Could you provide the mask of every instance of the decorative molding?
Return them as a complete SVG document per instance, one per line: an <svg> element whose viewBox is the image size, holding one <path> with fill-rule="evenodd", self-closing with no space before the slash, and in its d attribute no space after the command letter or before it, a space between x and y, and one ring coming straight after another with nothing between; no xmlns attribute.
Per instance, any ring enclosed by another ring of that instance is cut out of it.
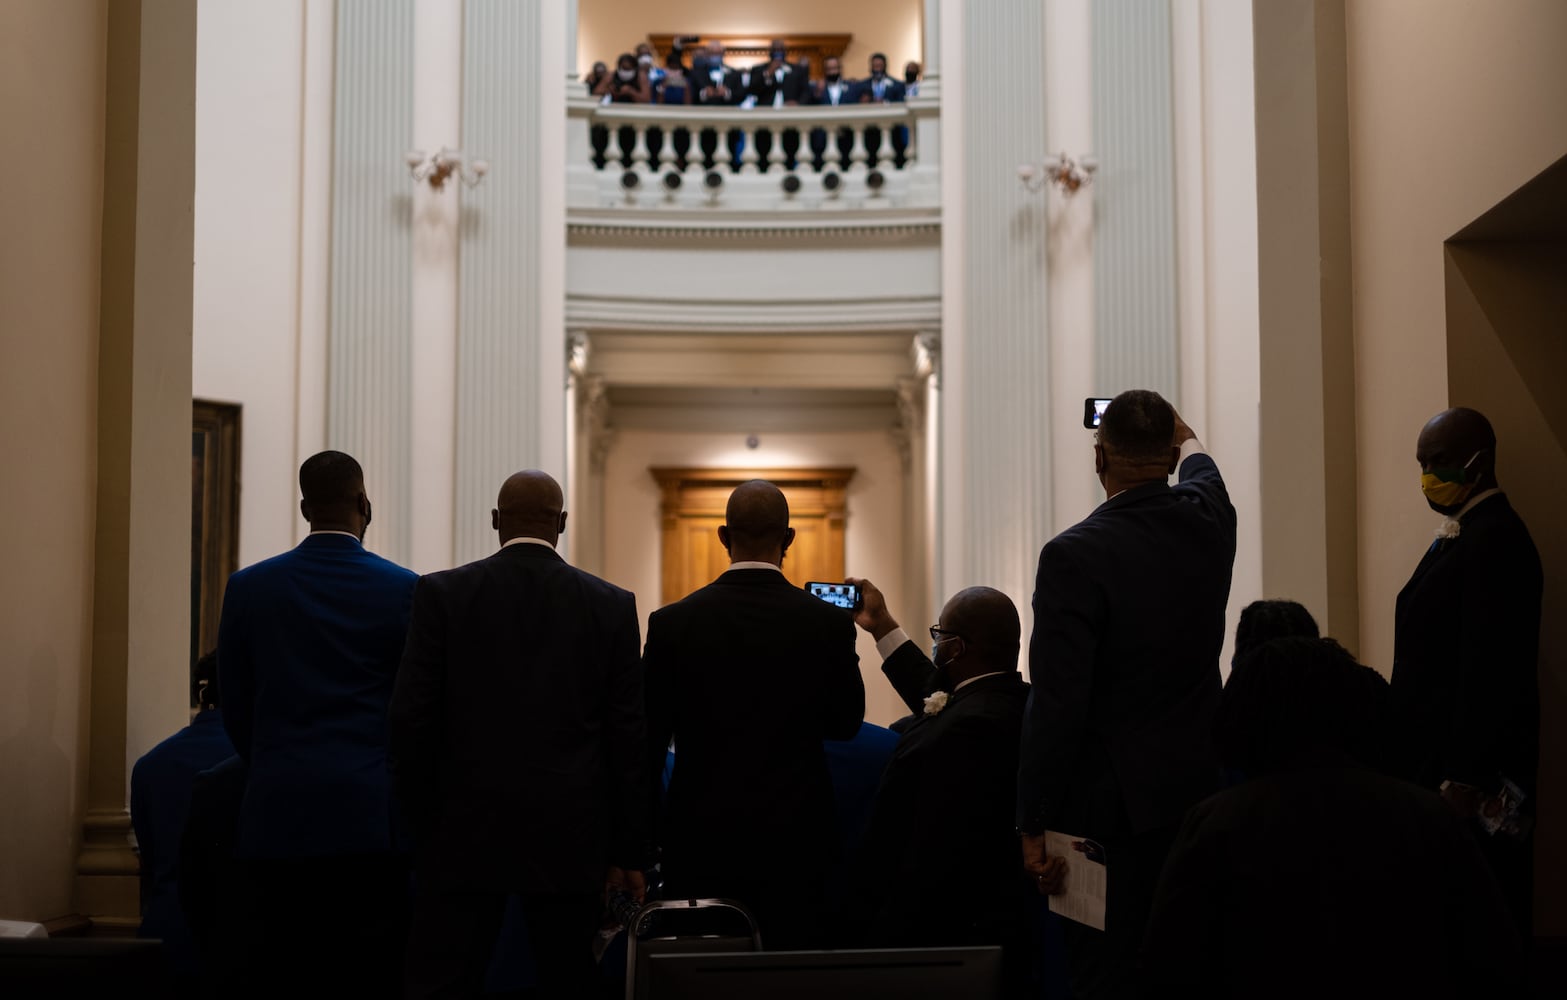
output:
<svg viewBox="0 0 1567 1000"><path fill-rule="evenodd" d="M340 0L337 6L334 114L330 319L328 341L327 446L353 454L364 467L367 489L381 512L371 539L378 551L395 561L408 562L411 547L412 349L412 191L401 155L412 133L414 0Z"/></svg>
<svg viewBox="0 0 1567 1000"><path fill-rule="evenodd" d="M656 300L568 294L566 305L567 324L588 329L636 332L794 333L803 332L841 333L899 332L940 323L941 300L939 295L917 298L864 299L847 301L806 299L726 301L675 299Z"/></svg>
<svg viewBox="0 0 1567 1000"><path fill-rule="evenodd" d="M578 419L577 432L586 443L591 471L596 474L602 474L606 460L615 438L615 430L610 423L610 405L607 382L603 376L595 374L576 375Z"/></svg>
<svg viewBox="0 0 1567 1000"><path fill-rule="evenodd" d="M1094 305L1095 391L1111 394L1129 388L1151 388L1176 400L1179 386L1175 172L1172 93L1173 83L1171 4L1144 0L1097 0L1092 5L1092 115L1095 151L1103 164L1095 179L1096 214L1094 240L1095 301Z"/></svg>
<svg viewBox="0 0 1567 1000"><path fill-rule="evenodd" d="M924 245L939 247L941 235L940 208L853 212L845 211L799 212L727 212L717 215L710 211L614 209L570 209L567 216L568 245L596 245L650 247L667 246L670 241L727 241L753 243L758 241L823 242L840 249L848 242L861 246Z"/></svg>

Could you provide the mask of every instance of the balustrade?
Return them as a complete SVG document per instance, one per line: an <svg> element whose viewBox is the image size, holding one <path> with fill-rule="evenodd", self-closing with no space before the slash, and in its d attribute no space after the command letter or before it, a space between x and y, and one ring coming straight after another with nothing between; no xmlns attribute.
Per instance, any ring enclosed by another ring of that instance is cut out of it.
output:
<svg viewBox="0 0 1567 1000"><path fill-rule="evenodd" d="M568 110L575 135L570 145L568 168L582 178L575 187L573 204L757 208L805 204L825 208L848 204L863 207L924 204L935 190L934 163L920 162L921 138L929 148L938 109L934 102L843 107L720 108L649 105L606 105L573 100Z"/></svg>

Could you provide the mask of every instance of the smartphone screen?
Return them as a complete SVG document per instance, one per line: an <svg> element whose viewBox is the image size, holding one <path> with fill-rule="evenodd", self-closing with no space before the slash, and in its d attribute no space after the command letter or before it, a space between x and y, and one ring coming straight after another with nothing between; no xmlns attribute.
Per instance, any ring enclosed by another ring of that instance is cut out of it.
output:
<svg viewBox="0 0 1567 1000"><path fill-rule="evenodd" d="M1103 415L1112 399L1091 397L1084 400L1084 428L1095 429L1100 425Z"/></svg>
<svg viewBox="0 0 1567 1000"><path fill-rule="evenodd" d="M860 606L861 596L858 586L845 583L813 582L805 583L805 589L812 595L825 602L850 611L856 610Z"/></svg>

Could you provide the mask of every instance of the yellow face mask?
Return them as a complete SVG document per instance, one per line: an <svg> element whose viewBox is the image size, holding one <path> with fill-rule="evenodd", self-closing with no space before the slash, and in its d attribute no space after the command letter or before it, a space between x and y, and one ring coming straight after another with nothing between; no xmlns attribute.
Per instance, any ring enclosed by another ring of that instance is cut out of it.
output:
<svg viewBox="0 0 1567 1000"><path fill-rule="evenodd" d="M1469 468L1478 456L1478 451L1461 469L1433 468L1421 475L1422 490L1432 508L1443 513L1451 513L1461 509L1472 493L1476 484L1470 479Z"/></svg>

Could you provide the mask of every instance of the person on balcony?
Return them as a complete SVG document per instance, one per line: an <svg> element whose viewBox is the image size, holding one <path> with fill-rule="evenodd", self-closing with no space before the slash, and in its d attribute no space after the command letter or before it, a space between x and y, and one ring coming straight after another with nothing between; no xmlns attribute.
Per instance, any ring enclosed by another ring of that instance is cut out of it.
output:
<svg viewBox="0 0 1567 1000"><path fill-rule="evenodd" d="M706 56L699 69L693 69L694 85L693 103L705 106L736 106L746 97L746 82L742 72L724 64L724 44L716 40L709 43Z"/></svg>
<svg viewBox="0 0 1567 1000"><path fill-rule="evenodd" d="M811 90L807 74L800 68L788 62L786 42L775 38L770 45L770 61L752 71L749 89L752 106L769 107L794 106L811 103Z"/></svg>
<svg viewBox="0 0 1567 1000"><path fill-rule="evenodd" d="M919 92L922 69L919 63L914 61L909 61L906 65L904 71L905 99L912 99L919 96Z"/></svg>
<svg viewBox="0 0 1567 1000"><path fill-rule="evenodd" d="M753 69L750 76L749 93L742 106L779 108L810 103L811 93L807 71L787 62L787 47L783 40L775 39L770 43L769 62ZM757 153L765 166L775 141L781 143L785 165L792 170L797 162L800 144L799 131L795 129L781 129L775 134L770 128L756 132Z"/></svg>
<svg viewBox="0 0 1567 1000"><path fill-rule="evenodd" d="M900 103L905 100L906 90L904 83L887 75L887 59L883 53L874 53L869 60L870 76L866 79L858 82L851 91L850 103Z"/></svg>
<svg viewBox="0 0 1567 1000"><path fill-rule="evenodd" d="M841 60L835 56L829 56L823 59L824 81L814 89L813 100L815 104L837 107L853 103L854 82L843 78ZM824 169L828 144L826 129L816 128L811 130L810 141L814 169L819 172ZM840 128L836 141L838 156L846 162L854 139L849 128Z"/></svg>
<svg viewBox="0 0 1567 1000"><path fill-rule="evenodd" d="M814 103L826 105L839 106L855 102L851 96L855 85L853 81L845 80L842 75L841 60L835 56L828 56L823 61L824 81L815 88Z"/></svg>
<svg viewBox="0 0 1567 1000"><path fill-rule="evenodd" d="M630 53L622 53L617 60L616 72L606 78L604 93L608 96L611 103L652 104L652 87L647 66L639 64L637 58Z"/></svg>

